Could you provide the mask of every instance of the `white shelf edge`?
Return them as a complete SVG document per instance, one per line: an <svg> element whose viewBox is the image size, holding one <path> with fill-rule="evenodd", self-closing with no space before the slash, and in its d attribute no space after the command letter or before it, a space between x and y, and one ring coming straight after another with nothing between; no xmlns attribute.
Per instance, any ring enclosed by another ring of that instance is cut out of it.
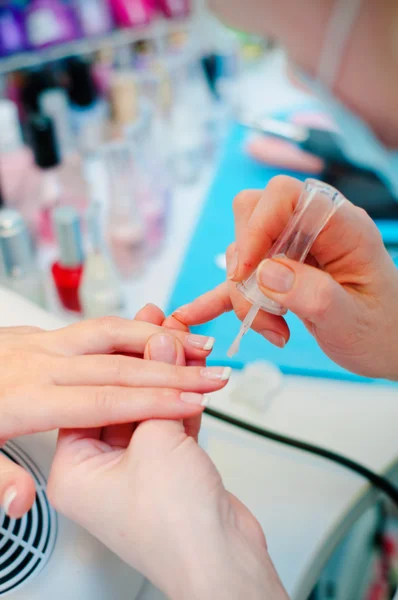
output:
<svg viewBox="0 0 398 600"><path fill-rule="evenodd" d="M184 19L165 19L155 20L147 26L136 28L117 30L106 35L93 38L87 38L66 43L40 50L34 51L28 51L4 58L0 58L0 74L5 74L10 72L32 67L39 66L43 64L76 55L87 54L94 52L104 46L108 46L117 47L133 43L140 40L153 39L190 29L192 22L192 17Z"/></svg>

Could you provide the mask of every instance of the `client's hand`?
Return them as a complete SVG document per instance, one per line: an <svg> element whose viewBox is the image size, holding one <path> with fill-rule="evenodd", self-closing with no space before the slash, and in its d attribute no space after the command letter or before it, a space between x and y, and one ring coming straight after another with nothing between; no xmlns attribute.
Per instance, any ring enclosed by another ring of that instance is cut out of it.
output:
<svg viewBox="0 0 398 600"><path fill-rule="evenodd" d="M187 419L200 416L202 410L203 394L224 386L229 373L222 368L204 369L203 361L209 354L213 341L207 337L191 335L185 331L175 331L174 335L189 360L199 366L183 367L141 361L148 340L155 333L165 334L166 330L158 325L113 318L85 322L52 332L26 327L0 329L0 446L8 440L18 436L65 427L90 428L154 418ZM0 454L0 502L11 517L20 517L31 507L35 494L34 481L23 469ZM131 425L125 425L124 429L131 432Z"/></svg>
<svg viewBox="0 0 398 600"><path fill-rule="evenodd" d="M61 431L48 489L50 500L57 509L87 529L129 564L143 573L173 600L206 600L210 598L237 600L246 597L255 600L267 597L278 600L287 598L268 556L264 536L258 523L245 507L225 490L220 477L209 457L186 432L182 422L151 420L139 424L101 429ZM183 364L185 353L181 343L171 331L169 335L153 335L146 346L145 359ZM156 369L162 368L157 362Z"/></svg>
<svg viewBox="0 0 398 600"><path fill-rule="evenodd" d="M294 209L302 189L302 183L290 177L280 176L272 179L264 191L248 190L237 196L234 203L236 243L230 247L227 255L228 281L174 313L176 318L189 326L206 322L227 311L234 310L241 320L246 316L250 305L236 288L236 283L245 280L258 265L258 284L264 294L298 315L317 340L323 351L335 362L352 371L366 376L398 379L398 271L386 250L376 226L366 213L347 201L332 218L314 243L309 264L302 264L283 258L262 261L273 243L281 233ZM252 327L277 347L283 347L289 339L289 330L284 318L260 312Z"/></svg>

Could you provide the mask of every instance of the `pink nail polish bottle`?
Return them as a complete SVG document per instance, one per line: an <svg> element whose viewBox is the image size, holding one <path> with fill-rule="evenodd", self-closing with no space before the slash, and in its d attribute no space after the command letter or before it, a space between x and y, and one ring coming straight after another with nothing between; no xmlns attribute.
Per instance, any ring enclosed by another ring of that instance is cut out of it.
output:
<svg viewBox="0 0 398 600"><path fill-rule="evenodd" d="M191 4L189 0L158 0L158 4L161 10L166 17L171 18L181 18L185 17L189 15L191 11Z"/></svg>
<svg viewBox="0 0 398 600"><path fill-rule="evenodd" d="M33 170L33 159L31 151L24 145L19 120L17 107L11 100L0 100L0 177L2 185L2 193L6 204L20 210L24 200L24 184L31 171ZM23 172L23 178L20 177Z"/></svg>
<svg viewBox="0 0 398 600"><path fill-rule="evenodd" d="M149 23L151 16L151 9L146 0L111 0L111 6L116 23L121 27L127 27L125 28L141 26Z"/></svg>

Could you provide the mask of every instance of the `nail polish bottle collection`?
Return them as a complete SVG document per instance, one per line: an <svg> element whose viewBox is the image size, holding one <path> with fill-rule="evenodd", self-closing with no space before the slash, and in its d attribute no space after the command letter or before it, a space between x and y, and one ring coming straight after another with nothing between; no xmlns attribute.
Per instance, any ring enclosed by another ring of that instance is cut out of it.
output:
<svg viewBox="0 0 398 600"><path fill-rule="evenodd" d="M108 34L115 29L141 27L148 24L154 19L161 17L171 19L188 17L191 11L191 0L15 0L0 4L0 57L32 50L40 49L84 38Z"/></svg>
<svg viewBox="0 0 398 600"><path fill-rule="evenodd" d="M171 38L164 54L159 59L155 43L148 41L115 49L109 47L87 57L71 57L12 73L3 79L0 90L0 283L45 306L49 270L61 306L66 310L89 317L111 314L125 314L122 281L138 278L144 273L150 259L162 250L167 233L175 187L194 183L209 158L214 139L209 142L210 123L214 117L214 108L219 101L204 69L199 51L193 53L188 37L183 45L181 35L177 42ZM32 0L26 8L25 27L37 44L45 45L51 41L31 31L37 21L64 21L63 40L74 36L73 29L66 22L73 6L74 16L98 31L104 29L109 15L121 26L131 26L127 21L149 20L159 9L168 18L187 14L190 4L185 0L140 1L124 0L109 2L106 21L92 17L104 2L93 0L66 2L62 0ZM0 9L0 33L5 14Z"/></svg>

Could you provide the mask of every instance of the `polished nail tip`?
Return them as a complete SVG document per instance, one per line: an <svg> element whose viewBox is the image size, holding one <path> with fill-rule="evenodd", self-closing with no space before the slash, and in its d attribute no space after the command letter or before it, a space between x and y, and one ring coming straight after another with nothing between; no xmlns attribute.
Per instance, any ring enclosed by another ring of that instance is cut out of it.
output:
<svg viewBox="0 0 398 600"><path fill-rule="evenodd" d="M13 503L17 496L17 491L15 487L11 488L5 492L3 500L3 508L6 515L9 515L9 511L11 507L12 503Z"/></svg>
<svg viewBox="0 0 398 600"><path fill-rule="evenodd" d="M180 399L184 402L188 404L199 405L203 405L204 398L203 394L196 393L190 392L182 392L180 395Z"/></svg>
<svg viewBox="0 0 398 600"><path fill-rule="evenodd" d="M210 337L208 339L203 347L204 350L207 351L212 350L214 346L215 340L214 338Z"/></svg>
<svg viewBox="0 0 398 600"><path fill-rule="evenodd" d="M281 349L283 349L286 345L287 341L286 340L282 335L275 332L266 330L262 332L263 337L268 341L277 347Z"/></svg>
<svg viewBox="0 0 398 600"><path fill-rule="evenodd" d="M225 367L222 373L221 380L223 381L227 381L230 379L232 372L232 368L230 367Z"/></svg>
<svg viewBox="0 0 398 600"><path fill-rule="evenodd" d="M210 404L211 400L211 396L209 395L204 395L201 405L204 407L208 407Z"/></svg>

